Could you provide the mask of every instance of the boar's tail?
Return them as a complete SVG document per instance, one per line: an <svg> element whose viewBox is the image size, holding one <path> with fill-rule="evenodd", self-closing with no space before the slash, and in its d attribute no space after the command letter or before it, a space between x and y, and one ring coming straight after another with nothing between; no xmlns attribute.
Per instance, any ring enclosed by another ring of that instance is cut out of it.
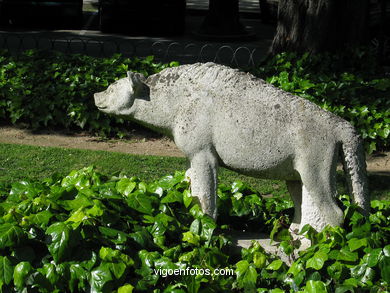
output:
<svg viewBox="0 0 390 293"><path fill-rule="evenodd" d="M366 170L366 165L364 148L362 140L353 127L349 123L343 125L342 130L341 143L342 141L343 163L344 171L346 175L350 194L351 194L353 202L359 206L364 214L368 215L370 206L370 202L368 190L368 184Z"/></svg>

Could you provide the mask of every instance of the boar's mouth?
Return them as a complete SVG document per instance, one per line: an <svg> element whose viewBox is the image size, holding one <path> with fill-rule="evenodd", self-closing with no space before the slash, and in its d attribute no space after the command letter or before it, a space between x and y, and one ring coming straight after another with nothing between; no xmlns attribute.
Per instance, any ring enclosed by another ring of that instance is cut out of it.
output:
<svg viewBox="0 0 390 293"><path fill-rule="evenodd" d="M101 98L100 95L100 93L95 93L94 95L94 99L96 107L100 110L103 110L108 108L108 107L107 103L104 103Z"/></svg>

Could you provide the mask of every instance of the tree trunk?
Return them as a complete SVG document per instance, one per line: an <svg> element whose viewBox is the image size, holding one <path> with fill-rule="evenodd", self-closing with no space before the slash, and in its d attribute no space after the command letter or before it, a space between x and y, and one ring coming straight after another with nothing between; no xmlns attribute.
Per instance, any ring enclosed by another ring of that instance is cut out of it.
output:
<svg viewBox="0 0 390 293"><path fill-rule="evenodd" d="M280 0L278 11L278 20L277 31L273 41L271 50L273 54L279 53L285 51L308 52L333 51L344 48L347 45L354 45L359 44L366 40L367 36L367 18L368 0Z"/></svg>

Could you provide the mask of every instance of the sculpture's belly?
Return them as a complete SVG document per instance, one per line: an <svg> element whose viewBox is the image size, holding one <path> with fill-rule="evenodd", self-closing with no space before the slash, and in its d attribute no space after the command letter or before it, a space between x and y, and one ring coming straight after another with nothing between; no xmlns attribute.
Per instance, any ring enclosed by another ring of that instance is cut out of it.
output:
<svg viewBox="0 0 390 293"><path fill-rule="evenodd" d="M256 112L246 109L239 115L233 113L229 115L220 113L216 115L214 122L213 137L213 144L222 166L253 177L292 180L300 179L294 168L295 149L296 131L285 121L267 113ZM246 112L246 116L241 114Z"/></svg>
<svg viewBox="0 0 390 293"><path fill-rule="evenodd" d="M269 179L292 180L298 180L299 176L294 167L294 154L290 153L278 153L278 151L270 150L266 151L259 149L257 153L254 149L250 151L246 149L238 150L238 149L215 147L219 158L220 165L228 169L247 175L254 177Z"/></svg>

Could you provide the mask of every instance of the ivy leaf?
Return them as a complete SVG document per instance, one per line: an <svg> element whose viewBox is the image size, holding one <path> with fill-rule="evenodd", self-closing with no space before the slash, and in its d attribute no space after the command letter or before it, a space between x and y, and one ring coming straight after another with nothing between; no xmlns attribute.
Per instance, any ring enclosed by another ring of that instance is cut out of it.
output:
<svg viewBox="0 0 390 293"><path fill-rule="evenodd" d="M370 267L375 267L378 263L383 254L381 247L370 251L363 257L363 261Z"/></svg>
<svg viewBox="0 0 390 293"><path fill-rule="evenodd" d="M310 281L307 281L304 292L307 293L326 293L328 292L326 288L326 286L324 282L320 281L308 280Z"/></svg>
<svg viewBox="0 0 390 293"><path fill-rule="evenodd" d="M121 178L116 184L116 188L118 192L126 196L127 196L133 192L137 185L137 183L128 178Z"/></svg>
<svg viewBox="0 0 390 293"><path fill-rule="evenodd" d="M111 272L112 272L116 279L120 279L123 275L126 270L127 267L125 263L121 262L115 263L116 262L113 262L109 263L104 263L105 266L106 264L109 268Z"/></svg>
<svg viewBox="0 0 390 293"><path fill-rule="evenodd" d="M0 249L3 249L7 247L19 246L23 241L25 237L23 230L18 226L12 223L5 223L0 225Z"/></svg>
<svg viewBox="0 0 390 293"><path fill-rule="evenodd" d="M388 245L386 245L383 249L384 254L386 257L390 257L390 244Z"/></svg>
<svg viewBox="0 0 390 293"><path fill-rule="evenodd" d="M390 258L389 256L385 256L380 260L379 265L381 273L381 278L382 276L383 280L389 284L390 284Z"/></svg>
<svg viewBox="0 0 390 293"><path fill-rule="evenodd" d="M4 284L9 285L12 280L13 276L14 267L12 266L11 262L7 256L0 256L0 284ZM1 290L1 285L0 288Z"/></svg>
<svg viewBox="0 0 390 293"><path fill-rule="evenodd" d="M339 250L333 250L329 253L329 257L330 259L334 259L340 261L344 261L353 262L358 260L358 255L356 252L352 252L347 249L347 247L343 247Z"/></svg>
<svg viewBox="0 0 390 293"><path fill-rule="evenodd" d="M70 242L70 238L72 230L68 225L62 222L57 222L52 225L46 230L46 234L50 236L50 243L48 246L49 251L53 257L54 261L57 263L63 260L66 256L70 254L71 243Z"/></svg>
<svg viewBox="0 0 390 293"><path fill-rule="evenodd" d="M29 262L21 262L15 266L14 271L13 277L14 281L14 286L15 284L16 288L21 289L23 288L28 276L30 275L33 270L33 268Z"/></svg>
<svg viewBox="0 0 390 293"><path fill-rule="evenodd" d="M368 245L367 238L357 239L358 238L353 238L349 240L348 241L348 245L351 252L352 252L362 247L364 247Z"/></svg>
<svg viewBox="0 0 390 293"><path fill-rule="evenodd" d="M187 190L186 189L183 193L183 202L186 208L188 208L190 205L192 201L192 197L190 192Z"/></svg>
<svg viewBox="0 0 390 293"><path fill-rule="evenodd" d="M283 264L283 261L279 259L278 259L276 260L275 260L266 267L266 269L276 271L280 269Z"/></svg>
<svg viewBox="0 0 390 293"><path fill-rule="evenodd" d="M42 228L47 226L50 220L53 216L53 215L49 210L45 210L44 211L34 214L30 214L32 215L28 216L29 222L38 226Z"/></svg>
<svg viewBox="0 0 390 293"><path fill-rule="evenodd" d="M97 293L100 292L104 292L104 286L109 282L113 280L113 279L109 266L106 264L101 264L100 266L92 271L90 277L91 292Z"/></svg>
<svg viewBox="0 0 390 293"><path fill-rule="evenodd" d="M256 288L257 274L256 270L253 265L249 264L249 262L245 260L240 260L236 265L236 272L238 284L240 288L251 289Z"/></svg>
<svg viewBox="0 0 390 293"><path fill-rule="evenodd" d="M335 262L326 268L329 275L330 276L334 279L336 279L336 280L341 278L343 271L345 268L345 266L339 262L337 261Z"/></svg>
<svg viewBox="0 0 390 293"><path fill-rule="evenodd" d="M144 228L141 229L141 230L130 234L130 236L135 242L139 244L139 246L143 248L150 247L153 245L153 240L149 232Z"/></svg>
<svg viewBox="0 0 390 293"><path fill-rule="evenodd" d="M307 260L306 264L306 268L312 268L316 270L320 270L323 266L326 260L328 260L328 256L325 252L319 251L315 253L313 257Z"/></svg>
<svg viewBox="0 0 390 293"><path fill-rule="evenodd" d="M161 200L161 203L168 203L179 202L183 202L183 194L176 190L169 190L167 195Z"/></svg>
<svg viewBox="0 0 390 293"><path fill-rule="evenodd" d="M77 289L84 289L84 291L85 291L87 284L89 273L79 264L71 264L69 268L70 275L69 286L71 292L77 292L76 288Z"/></svg>
<svg viewBox="0 0 390 293"><path fill-rule="evenodd" d="M127 284L118 288L118 293L132 293L134 288L131 284Z"/></svg>
<svg viewBox="0 0 390 293"><path fill-rule="evenodd" d="M214 220L210 217L206 215L202 217L201 222L201 237L205 238L206 240L206 245L209 245L213 232L217 226Z"/></svg>
<svg viewBox="0 0 390 293"><path fill-rule="evenodd" d="M266 258L267 258L265 254L261 252L257 251L255 251L253 255L253 261L254 265L258 268L264 268L266 264Z"/></svg>
<svg viewBox="0 0 390 293"><path fill-rule="evenodd" d="M133 209L142 213L151 215L152 213L153 207L152 209L151 199L146 195L140 192L136 192L129 195L127 202L128 206Z"/></svg>
<svg viewBox="0 0 390 293"><path fill-rule="evenodd" d="M184 232L183 235L182 241L184 241L194 245L198 246L200 241L200 236L195 234L190 231L186 232Z"/></svg>
<svg viewBox="0 0 390 293"><path fill-rule="evenodd" d="M54 264L50 263L46 263L42 268L42 270L40 270L45 276L48 281L53 285L55 285L59 279L60 277L56 270L56 266Z"/></svg>

